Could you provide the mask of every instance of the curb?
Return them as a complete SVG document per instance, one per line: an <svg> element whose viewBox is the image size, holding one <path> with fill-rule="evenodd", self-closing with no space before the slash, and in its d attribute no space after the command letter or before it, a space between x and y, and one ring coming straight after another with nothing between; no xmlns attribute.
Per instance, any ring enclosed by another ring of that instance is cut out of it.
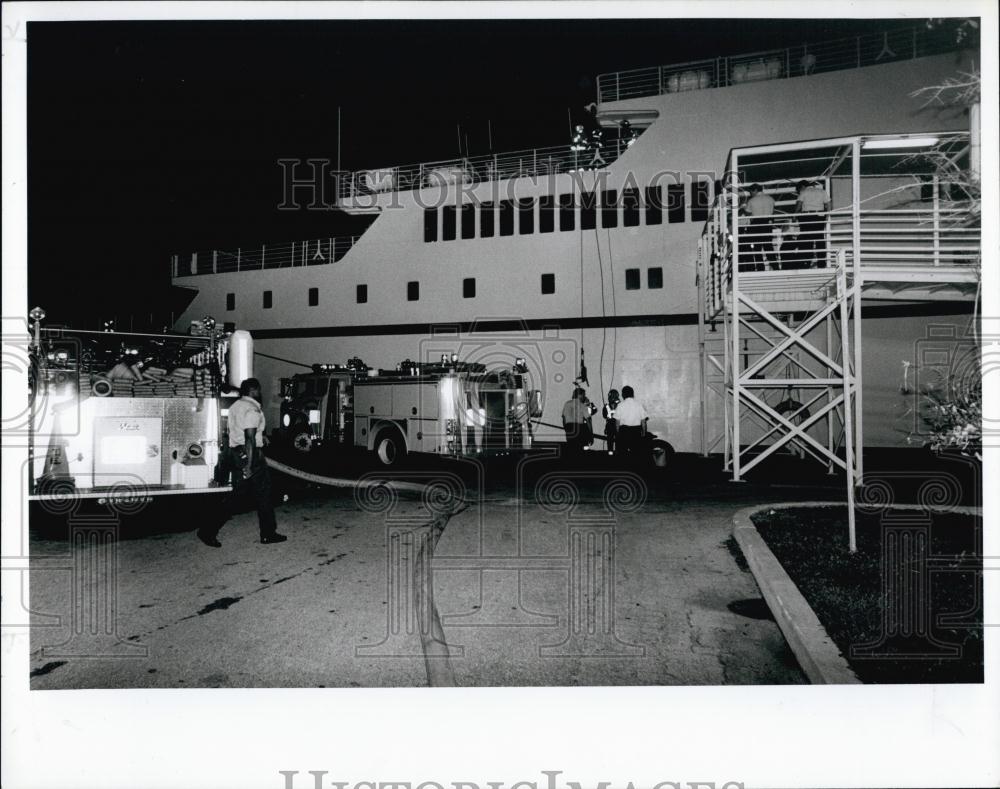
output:
<svg viewBox="0 0 1000 789"><path fill-rule="evenodd" d="M824 628L803 596L757 531L751 519L752 515L769 510L796 507L814 507L847 506L840 502L797 502L793 504L776 504L744 508L733 515L733 536L739 545L755 579L782 633L811 684L862 684Z"/></svg>
<svg viewBox="0 0 1000 789"><path fill-rule="evenodd" d="M755 528L752 515L770 510L814 507L847 507L845 502L803 501L754 506L742 509L733 516L733 536L740 547L755 579L782 633L811 684L862 684L805 599ZM890 508L928 511L953 512L982 516L982 508L963 506L940 507L921 505L893 504Z"/></svg>

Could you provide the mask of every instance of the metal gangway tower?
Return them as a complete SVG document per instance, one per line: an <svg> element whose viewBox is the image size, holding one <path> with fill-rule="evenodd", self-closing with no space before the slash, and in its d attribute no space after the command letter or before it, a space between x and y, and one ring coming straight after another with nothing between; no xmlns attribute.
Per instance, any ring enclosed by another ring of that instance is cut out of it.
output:
<svg viewBox="0 0 1000 789"><path fill-rule="evenodd" d="M703 407L703 453L722 451L726 470L736 482L780 449L814 459L846 477L851 551L855 549L853 494L863 475L864 422L863 418L862 303L867 300L920 302L977 298L980 278L980 235L978 199L964 179L970 148L968 133L948 132L931 134L865 135L733 149L699 244L698 281ZM711 407L721 402L722 426L712 425ZM772 198L748 209L748 198L759 193ZM800 188L814 191L800 203ZM758 217L761 204L772 213Z"/></svg>

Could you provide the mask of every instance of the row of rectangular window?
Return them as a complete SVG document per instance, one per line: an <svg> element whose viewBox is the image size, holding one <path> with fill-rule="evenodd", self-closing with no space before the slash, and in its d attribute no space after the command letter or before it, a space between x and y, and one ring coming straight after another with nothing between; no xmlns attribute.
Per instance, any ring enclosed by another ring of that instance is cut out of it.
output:
<svg viewBox="0 0 1000 789"><path fill-rule="evenodd" d="M576 208L580 209L580 230L596 229L598 213L602 229L619 227L619 207L622 227L639 227L643 215L647 226L662 224L665 208L668 224L685 222L685 188L683 184L667 184L665 203L663 199L663 189L660 185L647 187L641 192L637 187L622 190L620 200L618 190L603 190L599 207L596 192L580 192L578 201L575 193L559 195L557 204L553 195L543 195L537 199L538 210L537 233L555 232L557 214L559 231L576 230ZM479 238L515 235L515 215L517 219L517 235L536 233L535 197L479 204ZM439 208L424 208L424 241L429 242L476 238L476 204L447 205L440 208L441 219L438 223ZM712 198L712 181L699 180L691 183L691 221L706 221Z"/></svg>
<svg viewBox="0 0 1000 789"><path fill-rule="evenodd" d="M647 272L647 288L658 289L663 287L663 278L662 267L648 267ZM641 272L638 268L625 269L625 290L635 290L640 288ZM555 293L555 284L554 273L541 274L541 294L546 295ZM464 278L462 282L463 298L476 298L476 278ZM407 301L419 301L419 281L409 281L407 285ZM360 305L368 302L367 284L357 284L356 289L356 300ZM319 288L308 288L308 306L319 306ZM273 305L273 290L264 290L262 302L264 309L271 309ZM233 311L236 307L236 293L226 293L226 311Z"/></svg>

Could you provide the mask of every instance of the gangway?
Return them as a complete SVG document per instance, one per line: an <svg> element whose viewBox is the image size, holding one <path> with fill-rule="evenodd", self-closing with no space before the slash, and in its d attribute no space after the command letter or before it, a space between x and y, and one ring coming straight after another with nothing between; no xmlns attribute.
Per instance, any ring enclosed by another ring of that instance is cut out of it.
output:
<svg viewBox="0 0 1000 789"><path fill-rule="evenodd" d="M967 132L946 132L930 134L864 135L734 149L699 243L698 280L702 383L706 403L723 398L721 434L711 436L707 414L703 424L703 452L723 450L725 468L736 482L780 449L811 457L845 475L850 516L850 550L855 550L853 492L862 479L864 438L861 309L864 300L949 301L977 299L980 277L980 227L978 205L965 184L941 179L941 171L962 172L971 149ZM774 200L773 213L762 218L746 216L746 198L753 183ZM828 197L824 211L798 211L797 189L811 186Z"/></svg>

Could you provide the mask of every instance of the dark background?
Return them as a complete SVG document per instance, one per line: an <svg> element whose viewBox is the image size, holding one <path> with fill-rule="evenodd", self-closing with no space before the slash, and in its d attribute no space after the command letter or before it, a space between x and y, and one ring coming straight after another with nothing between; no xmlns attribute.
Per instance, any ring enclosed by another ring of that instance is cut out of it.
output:
<svg viewBox="0 0 1000 789"><path fill-rule="evenodd" d="M342 111L342 168L350 170L430 161L459 155L456 125L460 123L471 155L490 153L487 120L492 120L494 152L569 143L568 107L577 117L596 96L595 76L603 72L673 63L847 36L893 26L920 24L917 20L535 20L531 21L404 21L28 23L29 307L41 303L53 323L95 328L103 317L181 310L185 300L169 285L168 262L172 253L351 233L353 220L336 211L278 211L283 181L277 158L337 158L337 107Z"/></svg>

